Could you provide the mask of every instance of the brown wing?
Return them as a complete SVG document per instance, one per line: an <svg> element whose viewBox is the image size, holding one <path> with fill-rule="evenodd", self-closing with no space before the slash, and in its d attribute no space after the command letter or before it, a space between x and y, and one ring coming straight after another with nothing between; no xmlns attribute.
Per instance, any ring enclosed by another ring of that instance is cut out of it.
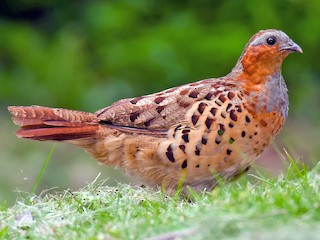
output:
<svg viewBox="0 0 320 240"><path fill-rule="evenodd" d="M211 100L220 93L225 90L226 86L229 86L227 78L219 78L215 79L209 79L196 82L169 89L158 93L135 98L121 100L108 107L107 107L96 112L97 119L101 122L109 123L113 125L147 129L152 130L166 130L184 120L187 112L195 102L203 100L209 101Z"/></svg>

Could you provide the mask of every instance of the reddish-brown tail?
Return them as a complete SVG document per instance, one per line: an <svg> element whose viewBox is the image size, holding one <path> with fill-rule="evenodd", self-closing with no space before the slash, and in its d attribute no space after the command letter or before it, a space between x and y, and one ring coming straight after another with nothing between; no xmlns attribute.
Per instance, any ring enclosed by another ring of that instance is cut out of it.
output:
<svg viewBox="0 0 320 240"><path fill-rule="evenodd" d="M12 116L13 122L22 128L15 133L18 137L31 139L44 141L49 140L58 141L73 140L87 138L92 138L95 136L99 126L94 114L90 113L71 110L55 108L51 108L38 106L10 106L8 109Z"/></svg>

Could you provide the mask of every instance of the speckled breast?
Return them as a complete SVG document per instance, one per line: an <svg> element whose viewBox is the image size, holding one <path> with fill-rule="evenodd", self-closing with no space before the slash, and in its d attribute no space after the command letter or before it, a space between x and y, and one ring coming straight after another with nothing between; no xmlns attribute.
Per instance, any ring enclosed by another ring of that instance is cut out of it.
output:
<svg viewBox="0 0 320 240"><path fill-rule="evenodd" d="M162 143L160 148L159 153L165 161L171 162L172 166L172 170L176 173L181 172L180 176L185 177L185 183L192 186L197 185L203 185L205 180L212 183L215 173L226 179L229 179L245 171L269 144L281 128L285 120L280 111L255 111L256 104L248 103L246 95L240 91L224 92L211 101L199 101L186 113L186 121L178 125L171 129L168 140Z"/></svg>

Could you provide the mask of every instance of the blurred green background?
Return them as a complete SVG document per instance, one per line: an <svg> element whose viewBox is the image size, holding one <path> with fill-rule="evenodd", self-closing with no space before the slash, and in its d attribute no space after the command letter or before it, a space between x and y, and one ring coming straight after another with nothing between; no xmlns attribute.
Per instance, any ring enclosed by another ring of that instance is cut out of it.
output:
<svg viewBox="0 0 320 240"><path fill-rule="evenodd" d="M166 88L206 78L222 76L228 73L236 62L249 38L258 30L270 28L282 29L303 48L304 54L291 54L283 66L283 74L289 87L290 109L288 122L275 144L264 153L258 163L278 174L283 170L283 146L296 158L311 163L319 161L320 151L320 18L320 1L300 0L239 1L235 0L217 1L155 1L149 0L79 1L1 0L0 5L0 163L0 202L13 203L18 194L15 189L29 192L53 144L23 140L18 140L12 132L17 129L12 123L6 109L7 105L41 105L94 111L122 98L157 92ZM93 180L101 172L100 177L126 181L121 173L99 165L81 150L68 145L58 144L39 187L39 191L56 187L60 190L68 188L76 189Z"/></svg>

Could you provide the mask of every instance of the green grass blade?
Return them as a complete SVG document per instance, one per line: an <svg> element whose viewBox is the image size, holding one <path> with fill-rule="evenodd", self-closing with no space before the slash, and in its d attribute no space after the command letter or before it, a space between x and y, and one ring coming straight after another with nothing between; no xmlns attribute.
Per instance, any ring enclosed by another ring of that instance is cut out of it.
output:
<svg viewBox="0 0 320 240"><path fill-rule="evenodd" d="M34 195L37 188L40 182L41 178L42 177L47 166L50 160L56 145L57 144L54 144L50 151L48 156L47 157L47 158L43 164L43 165L41 169L33 186L31 191L31 195Z"/></svg>
<svg viewBox="0 0 320 240"><path fill-rule="evenodd" d="M8 226L6 226L0 230L0 239L4 238L4 237L6 234L8 230Z"/></svg>

